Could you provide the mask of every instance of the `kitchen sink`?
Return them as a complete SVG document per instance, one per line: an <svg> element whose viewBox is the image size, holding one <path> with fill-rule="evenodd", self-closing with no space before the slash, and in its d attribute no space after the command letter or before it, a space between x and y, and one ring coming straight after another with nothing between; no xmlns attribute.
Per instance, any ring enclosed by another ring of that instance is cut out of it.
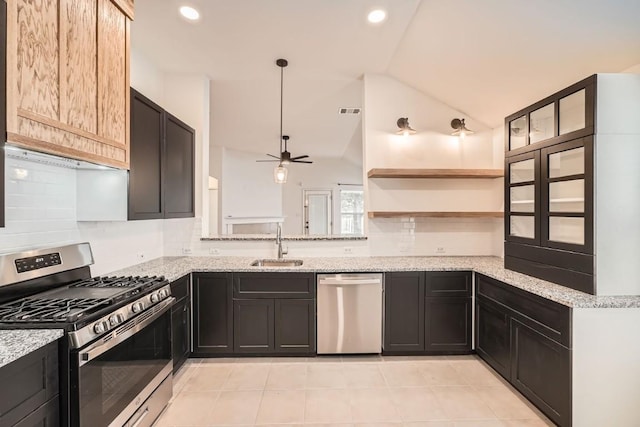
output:
<svg viewBox="0 0 640 427"><path fill-rule="evenodd" d="M260 259L254 261L250 264L251 266L264 267L294 267L303 265L303 260L295 259Z"/></svg>

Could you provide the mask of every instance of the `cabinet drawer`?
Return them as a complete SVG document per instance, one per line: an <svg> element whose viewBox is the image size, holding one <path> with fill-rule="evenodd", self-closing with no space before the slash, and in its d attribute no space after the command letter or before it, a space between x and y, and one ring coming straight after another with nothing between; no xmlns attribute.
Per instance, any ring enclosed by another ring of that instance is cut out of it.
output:
<svg viewBox="0 0 640 427"><path fill-rule="evenodd" d="M547 337L568 347L571 347L571 308L532 294L479 274L477 274L477 294L503 305L513 311L512 315Z"/></svg>
<svg viewBox="0 0 640 427"><path fill-rule="evenodd" d="M189 285L190 283L190 279L189 275L187 275L179 279L178 279L170 284L171 288L172 295L175 297L177 302L179 302L184 298L188 297L190 293Z"/></svg>
<svg viewBox="0 0 640 427"><path fill-rule="evenodd" d="M59 396L56 396L44 404L14 425L14 427L58 427L60 424L60 407Z"/></svg>
<svg viewBox="0 0 640 427"><path fill-rule="evenodd" d="M450 272L425 272L426 297L468 297L472 296L472 287L471 272L461 272L454 271Z"/></svg>
<svg viewBox="0 0 640 427"><path fill-rule="evenodd" d="M313 273L239 273L234 275L234 298L295 298L302 299L315 297L315 277Z"/></svg>
<svg viewBox="0 0 640 427"><path fill-rule="evenodd" d="M54 342L21 358L0 369L0 393L0 426L11 426L36 410L59 393L58 360L58 343Z"/></svg>

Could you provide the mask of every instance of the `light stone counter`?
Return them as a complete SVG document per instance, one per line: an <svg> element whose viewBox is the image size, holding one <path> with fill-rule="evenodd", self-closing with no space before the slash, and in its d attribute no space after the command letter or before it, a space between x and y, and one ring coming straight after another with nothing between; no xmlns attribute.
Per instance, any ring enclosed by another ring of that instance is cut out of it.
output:
<svg viewBox="0 0 640 427"><path fill-rule="evenodd" d="M64 335L64 331L60 329L54 329L50 330L46 329L16 329L14 330L0 330L0 368L26 355L43 347L48 344L57 340Z"/></svg>
<svg viewBox="0 0 640 427"><path fill-rule="evenodd" d="M327 257L302 258L304 262L300 267L253 267L249 264L256 259L252 257L164 257L114 272L109 275L162 275L172 281L192 272L311 272L324 273L418 271L443 271L468 270L483 274L534 294L570 307L579 308L640 308L640 296L594 296L503 268L503 258L493 257L343 257L339 258Z"/></svg>

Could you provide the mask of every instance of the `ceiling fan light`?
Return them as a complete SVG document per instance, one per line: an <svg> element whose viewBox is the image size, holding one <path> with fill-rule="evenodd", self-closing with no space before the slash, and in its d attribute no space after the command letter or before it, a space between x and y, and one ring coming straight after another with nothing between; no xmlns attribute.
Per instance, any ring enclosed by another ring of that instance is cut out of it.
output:
<svg viewBox="0 0 640 427"><path fill-rule="evenodd" d="M287 179L288 171L282 164L279 164L274 170L274 179L275 183L282 184L286 183Z"/></svg>

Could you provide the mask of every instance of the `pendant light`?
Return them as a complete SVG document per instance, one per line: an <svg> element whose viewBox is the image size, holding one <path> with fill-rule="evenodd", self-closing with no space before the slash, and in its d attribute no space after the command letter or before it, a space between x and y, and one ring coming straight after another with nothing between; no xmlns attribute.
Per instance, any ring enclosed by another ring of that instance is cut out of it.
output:
<svg viewBox="0 0 640 427"><path fill-rule="evenodd" d="M284 59L276 59L276 65L280 67L281 71L281 88L280 111L280 153L282 153L283 135L283 74L284 68L288 65L288 61ZM276 183L281 184L286 183L288 173L287 169L283 165L281 160L278 165L274 170L274 179Z"/></svg>

